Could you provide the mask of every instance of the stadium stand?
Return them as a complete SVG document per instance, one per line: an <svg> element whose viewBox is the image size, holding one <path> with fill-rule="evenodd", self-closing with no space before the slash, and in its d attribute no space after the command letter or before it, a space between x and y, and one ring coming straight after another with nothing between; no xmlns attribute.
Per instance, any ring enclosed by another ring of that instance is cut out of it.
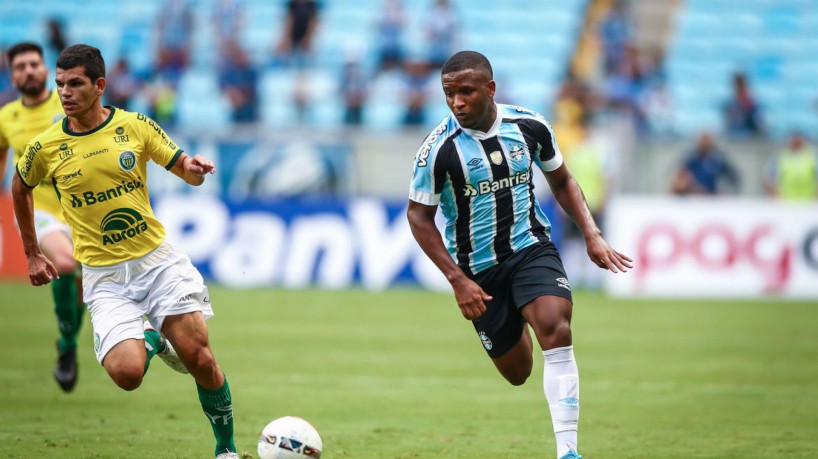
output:
<svg viewBox="0 0 818 459"><path fill-rule="evenodd" d="M762 0L688 0L677 16L674 33L667 55L668 83L674 100L677 128L680 133L688 135L713 126L723 126L721 108L729 96L730 80L735 72L742 72L747 75L763 112L765 122L770 134L780 137L795 129L814 132L818 129L818 118L815 114L815 104L818 99L818 87L814 83L818 77L818 64L808 57L818 55L818 15L813 2L806 0L784 0L773 2ZM725 10L731 12L729 19L724 16Z"/></svg>

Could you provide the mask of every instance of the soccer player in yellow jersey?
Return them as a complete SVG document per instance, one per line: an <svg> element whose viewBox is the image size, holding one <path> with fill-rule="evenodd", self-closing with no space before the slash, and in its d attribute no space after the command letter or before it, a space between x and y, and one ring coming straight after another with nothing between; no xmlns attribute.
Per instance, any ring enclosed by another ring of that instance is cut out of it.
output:
<svg viewBox="0 0 818 459"><path fill-rule="evenodd" d="M80 328L85 307L81 300L81 288L77 261L73 258L70 228L66 223L56 194L51 182L43 182L33 190L35 224L37 240L42 251L55 266L60 276L51 284L60 336L57 342L58 356L54 377L62 389L67 392L73 390L77 379L76 339ZM44 63L42 47L34 43L24 42L12 46L7 53L13 83L21 94L19 98L0 108L0 177L4 176L9 146L14 150L15 161L21 157L25 145L36 135L42 132L64 116L57 91L47 90L46 83L49 73Z"/></svg>
<svg viewBox="0 0 818 459"><path fill-rule="evenodd" d="M134 390L140 385L152 357L158 355L176 370L191 373L195 380L201 404L216 437L216 458L238 458L233 438L233 413L229 385L210 348L205 320L213 315L208 292L201 276L181 249L165 239L165 230L151 210L146 181L146 164L151 159L192 185L199 186L215 168L211 161L184 153L155 122L145 116L100 104L106 85L104 61L98 49L87 45L75 45L65 49L57 60L56 85L66 118L30 141L18 163L12 186L15 210L29 266L30 281L34 285L45 285L58 275L54 265L41 253L36 241L31 200L33 186L45 180L52 182L73 235L75 257L83 266L84 298L91 316L97 358L116 384L126 390Z"/></svg>

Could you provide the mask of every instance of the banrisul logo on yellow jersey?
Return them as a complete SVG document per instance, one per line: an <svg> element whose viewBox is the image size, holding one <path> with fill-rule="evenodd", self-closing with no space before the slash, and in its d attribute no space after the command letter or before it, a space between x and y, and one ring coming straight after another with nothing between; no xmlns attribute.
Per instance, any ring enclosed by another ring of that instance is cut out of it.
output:
<svg viewBox="0 0 818 459"><path fill-rule="evenodd" d="M116 244L124 240L130 239L146 231L148 227L141 214L135 210L128 208L119 208L108 213L102 220L100 227L103 245L107 245Z"/></svg>
<svg viewBox="0 0 818 459"><path fill-rule="evenodd" d="M122 180L120 185L101 191L87 191L83 192L79 195L71 193L71 204L74 208L86 206L91 206L103 202L119 198L123 195L134 191L143 188L142 180L136 180L126 181Z"/></svg>

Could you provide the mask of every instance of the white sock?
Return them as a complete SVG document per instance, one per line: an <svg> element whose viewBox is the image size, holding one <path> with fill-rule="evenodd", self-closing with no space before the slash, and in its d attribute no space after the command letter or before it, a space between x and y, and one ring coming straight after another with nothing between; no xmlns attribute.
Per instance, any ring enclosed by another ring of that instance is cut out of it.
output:
<svg viewBox="0 0 818 459"><path fill-rule="evenodd" d="M578 371L573 351L573 346L567 346L543 351L544 360L543 389L550 408L552 422L556 438L557 450L557 458L561 457L570 450L577 451L577 439L579 408L579 382Z"/></svg>

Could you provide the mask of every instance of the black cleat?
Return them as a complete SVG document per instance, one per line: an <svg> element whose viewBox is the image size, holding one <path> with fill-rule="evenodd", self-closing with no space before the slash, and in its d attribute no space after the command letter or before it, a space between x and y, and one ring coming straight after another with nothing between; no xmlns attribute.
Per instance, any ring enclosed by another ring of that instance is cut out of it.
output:
<svg viewBox="0 0 818 459"><path fill-rule="evenodd" d="M62 351L58 349L58 358L54 373L54 378L64 392L71 392L73 389L76 383L78 375L78 368L76 354L76 349Z"/></svg>

